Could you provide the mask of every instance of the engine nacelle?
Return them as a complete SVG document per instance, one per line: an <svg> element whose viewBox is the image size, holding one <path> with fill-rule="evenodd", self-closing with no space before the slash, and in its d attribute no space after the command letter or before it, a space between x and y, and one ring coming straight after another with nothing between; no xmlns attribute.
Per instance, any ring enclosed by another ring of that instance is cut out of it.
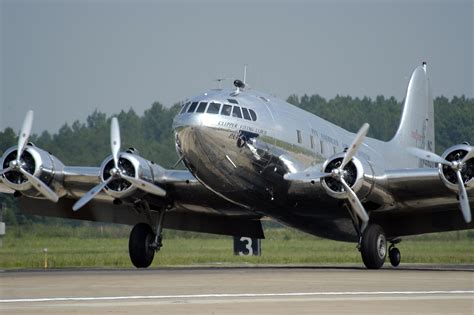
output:
<svg viewBox="0 0 474 315"><path fill-rule="evenodd" d="M356 157L353 157L351 161L344 168L345 173L344 175L344 179L347 183L361 199L369 195L373 189L374 183L373 177L374 173L370 164L364 160ZM332 198L343 199L347 198L347 194L344 190L343 186L341 182L331 177L326 177L322 179L322 185L326 191ZM330 157L323 165L323 172L331 173L333 169L337 169L342 163L344 156L344 152Z"/></svg>
<svg viewBox="0 0 474 315"><path fill-rule="evenodd" d="M448 165L438 164L439 172L441 179L446 186L450 189L456 192L460 191L457 184L458 180L455 171ZM450 162L455 161L459 161L469 152L474 149L472 146L465 144L459 144L449 148L443 153L442 157ZM474 158L472 158L466 161L461 170L462 177L468 188L474 188Z"/></svg>
<svg viewBox="0 0 474 315"><path fill-rule="evenodd" d="M61 161L49 153L29 143L22 154L21 162L25 170L49 186L60 196L65 194L62 183L63 183L63 176L64 166ZM38 197L42 195L32 186L32 184L23 174L16 170L12 170L1 175L1 180L6 186L27 196L32 197ZM17 156L17 147L15 146L10 148L5 152L0 161L0 165L3 170L10 166L10 162L16 160Z"/></svg>
<svg viewBox="0 0 474 315"><path fill-rule="evenodd" d="M139 178L150 183L154 183L154 179L162 175L164 171L160 166L149 161L136 154L131 150L127 150L126 152L122 152L118 161L119 167L123 173L131 177ZM121 199L131 196L139 197L145 193L137 188L136 186L126 180L121 178L113 179L108 185L105 186L105 192L114 198ZM103 162L101 166L100 176L102 182L110 178L112 169L114 168L114 161L112 156L108 156Z"/></svg>

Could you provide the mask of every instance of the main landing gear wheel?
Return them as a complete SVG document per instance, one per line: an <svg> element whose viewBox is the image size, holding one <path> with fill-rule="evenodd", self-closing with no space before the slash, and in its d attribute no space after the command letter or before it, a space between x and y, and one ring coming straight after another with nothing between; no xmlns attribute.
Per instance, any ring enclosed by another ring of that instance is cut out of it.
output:
<svg viewBox="0 0 474 315"><path fill-rule="evenodd" d="M389 248L389 258L390 262L393 267L397 267L400 263L401 259L401 254L398 248L395 247L393 243Z"/></svg>
<svg viewBox="0 0 474 315"><path fill-rule="evenodd" d="M370 224L365 230L362 237L361 244L361 254L363 261L365 265L368 269L380 269L383 265L385 261L387 252L387 243L385 235L382 227L376 224Z"/></svg>
<svg viewBox="0 0 474 315"><path fill-rule="evenodd" d="M152 262L154 257L155 251L152 245L154 241L155 237L151 227L147 224L143 223L139 223L134 226L131 232L129 240L129 252L130 258L134 266L138 268L147 268Z"/></svg>

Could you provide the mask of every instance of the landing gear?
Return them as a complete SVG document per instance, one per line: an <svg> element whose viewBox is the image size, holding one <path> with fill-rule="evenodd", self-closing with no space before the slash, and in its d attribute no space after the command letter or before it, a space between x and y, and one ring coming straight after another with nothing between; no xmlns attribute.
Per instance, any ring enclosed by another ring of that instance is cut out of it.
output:
<svg viewBox="0 0 474 315"><path fill-rule="evenodd" d="M155 236L151 228L148 224L144 223L139 223L134 226L131 232L129 240L129 252L130 258L134 266L138 268L147 268L152 262L154 257L155 251L150 245L153 243Z"/></svg>
<svg viewBox="0 0 474 315"><path fill-rule="evenodd" d="M360 248L362 258L365 265L368 269L380 269L383 265L385 261L387 252L387 243L385 235L383 230L381 226L376 224L369 224L364 231L361 239Z"/></svg>
<svg viewBox="0 0 474 315"><path fill-rule="evenodd" d="M389 258L390 262L393 267L397 267L400 263L401 259L401 254L398 248L394 247L396 243L392 243L389 248Z"/></svg>
<svg viewBox="0 0 474 315"><path fill-rule="evenodd" d="M129 254L133 265L138 268L145 268L149 267L153 260L156 251L159 251L162 246L162 233L164 214L164 210L159 211L158 220L155 231L154 233L150 225L145 223L139 223L135 225L131 232L129 240Z"/></svg>

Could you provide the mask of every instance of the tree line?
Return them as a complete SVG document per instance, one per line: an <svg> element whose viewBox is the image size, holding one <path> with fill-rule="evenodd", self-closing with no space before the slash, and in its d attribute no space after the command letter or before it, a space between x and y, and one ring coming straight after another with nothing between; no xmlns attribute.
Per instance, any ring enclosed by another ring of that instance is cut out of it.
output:
<svg viewBox="0 0 474 315"><path fill-rule="evenodd" d="M387 141L393 136L400 121L403 102L397 100L393 97L378 96L374 99L366 97L337 96L331 99L326 99L317 95L289 96L286 101L355 133L365 121L371 124L368 136ZM37 146L52 153L67 165L84 166L99 166L103 159L110 154L110 116L95 110L84 122L76 121L70 125L64 124L55 134L45 131L38 135L32 135L30 139ZM129 147L135 147L142 156L165 167L170 167L177 161L172 130L172 120L182 106L178 103L168 108L156 102L139 117L133 109L122 111L116 115L120 123L123 150ZM434 99L436 152L441 153L449 146L467 141L473 144L474 134L474 99L463 96L448 98L441 96ZM10 211L4 212L4 220L11 224L26 222L32 218L26 218L16 211L16 204L11 196L0 194L0 205L2 201ZM0 131L0 154L17 143L17 133L11 127ZM33 220L45 220L34 217Z"/></svg>

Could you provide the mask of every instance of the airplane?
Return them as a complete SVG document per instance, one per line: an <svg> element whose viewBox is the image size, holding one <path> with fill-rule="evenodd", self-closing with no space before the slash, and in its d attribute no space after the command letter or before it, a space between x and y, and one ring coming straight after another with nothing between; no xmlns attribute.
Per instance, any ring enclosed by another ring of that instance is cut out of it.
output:
<svg viewBox="0 0 474 315"><path fill-rule="evenodd" d="M232 88L210 90L190 99L182 107L173 122L176 151L187 170L166 169L143 157L133 147L122 152L119 125L116 117L111 118L111 155L105 158L99 167L65 166L58 158L28 142L33 122L33 111L28 112L20 132L17 146L7 149L0 160L0 192L17 195L21 211L30 214L133 225L129 240L129 253L132 264L138 268L148 268L162 245L162 228L256 238L264 238L262 218L271 218L286 225L316 236L334 240L356 243L367 269L380 269L388 256L393 267L400 265L401 257L397 244L403 237L426 233L472 229L471 210L474 198L467 195L474 189L474 148L465 142L449 148L440 156L435 154L434 123L434 110L426 62L415 69L410 79L398 130L389 142L366 137L370 125L366 124L355 134L270 95L251 89L244 80L235 80Z"/></svg>

